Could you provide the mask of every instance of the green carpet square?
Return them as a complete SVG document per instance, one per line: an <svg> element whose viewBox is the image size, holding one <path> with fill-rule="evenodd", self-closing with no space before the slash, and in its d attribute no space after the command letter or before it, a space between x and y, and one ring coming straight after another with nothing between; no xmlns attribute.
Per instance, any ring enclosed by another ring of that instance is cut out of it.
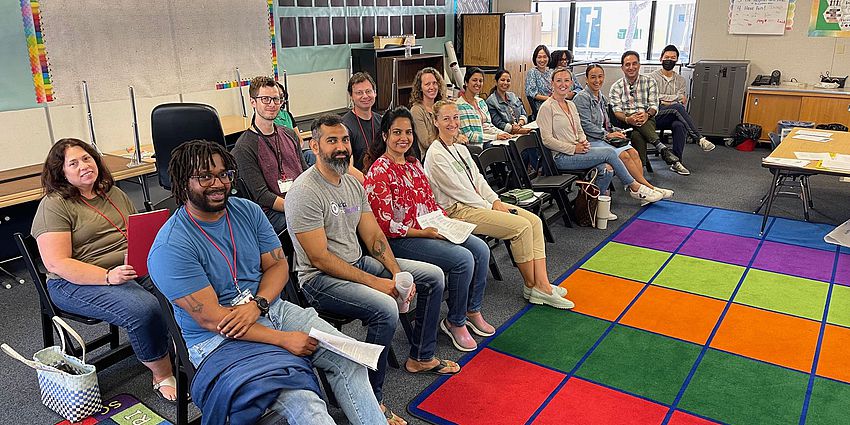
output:
<svg viewBox="0 0 850 425"><path fill-rule="evenodd" d="M610 325L610 322L570 312L554 309L550 307L533 307L506 330L497 336L488 346L492 348L566 372L570 371Z"/></svg>
<svg viewBox="0 0 850 425"><path fill-rule="evenodd" d="M829 307L828 322L835 324L841 325L846 327L850 327L850 287L838 285L834 285Z"/></svg>
<svg viewBox="0 0 850 425"><path fill-rule="evenodd" d="M578 370L577 375L599 383L646 397L653 400L668 404L673 402L700 351L699 346L643 331L621 326L612 330Z"/></svg>
<svg viewBox="0 0 850 425"><path fill-rule="evenodd" d="M808 384L808 375L779 367L710 349L703 358L679 405L682 409L727 423L744 424L798 424Z"/></svg>
<svg viewBox="0 0 850 425"><path fill-rule="evenodd" d="M583 269L595 271L641 282L648 282L662 266L669 256L669 253L638 247L610 242L582 265Z"/></svg>
<svg viewBox="0 0 850 425"><path fill-rule="evenodd" d="M734 300L738 303L802 317L818 321L822 320L829 284L808 279L758 270L751 269L745 279Z"/></svg>
<svg viewBox="0 0 850 425"><path fill-rule="evenodd" d="M653 282L653 284L696 294L712 297L723 300L728 300L731 296L745 270L743 267L681 255L676 255Z"/></svg>
<svg viewBox="0 0 850 425"><path fill-rule="evenodd" d="M806 425L823 425L846 423L850 409L850 385L817 377L816 376L807 413Z"/></svg>

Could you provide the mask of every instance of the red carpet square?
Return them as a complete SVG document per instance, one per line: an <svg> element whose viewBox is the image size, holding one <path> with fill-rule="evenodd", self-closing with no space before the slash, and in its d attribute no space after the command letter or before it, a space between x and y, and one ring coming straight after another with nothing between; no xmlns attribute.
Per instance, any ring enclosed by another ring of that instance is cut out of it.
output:
<svg viewBox="0 0 850 425"><path fill-rule="evenodd" d="M715 299L654 286L650 286L629 310L623 318L620 323L631 326L696 343L701 345L705 343L724 308L726 303Z"/></svg>
<svg viewBox="0 0 850 425"><path fill-rule="evenodd" d="M449 379L420 404L419 408L459 425L492 424L518 424L525 423L563 379L565 375L485 348L465 365L460 373Z"/></svg>
<svg viewBox="0 0 850 425"><path fill-rule="evenodd" d="M567 383L553 398L532 424L539 425L559 425L563 424L590 425L605 425L615 423L621 425L629 425L660 424L663 420L668 408L664 406L574 377L570 379Z"/></svg>
<svg viewBox="0 0 850 425"><path fill-rule="evenodd" d="M712 347L748 357L776 364L808 373L811 369L820 328L820 324L810 320L767 311L736 304L732 304L711 344Z"/></svg>
<svg viewBox="0 0 850 425"><path fill-rule="evenodd" d="M718 422L715 422L680 411L676 410L672 415L668 425L709 425L718 424Z"/></svg>
<svg viewBox="0 0 850 425"><path fill-rule="evenodd" d="M850 349L850 329L842 327L830 325L826 325L817 368L817 374L823 376L849 383L850 383L850 355L847 354Z"/></svg>
<svg viewBox="0 0 850 425"><path fill-rule="evenodd" d="M584 270L578 269L567 278L559 285L568 289L568 298L576 304L573 311L611 321L615 320L640 291L644 284L625 279Z"/></svg>

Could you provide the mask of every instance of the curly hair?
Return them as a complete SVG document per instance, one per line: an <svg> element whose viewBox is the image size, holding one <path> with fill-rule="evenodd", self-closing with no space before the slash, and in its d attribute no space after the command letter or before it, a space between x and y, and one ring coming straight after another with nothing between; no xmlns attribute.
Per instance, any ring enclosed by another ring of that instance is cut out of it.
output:
<svg viewBox="0 0 850 425"><path fill-rule="evenodd" d="M198 172L208 170L213 162L213 155L219 155L226 170L237 170L237 164L232 154L222 145L211 141L196 139L183 143L172 151L168 167L168 171L171 181L171 191L178 206L183 205L188 201L189 185L189 179Z"/></svg>
<svg viewBox="0 0 850 425"><path fill-rule="evenodd" d="M73 138L64 138L57 141L50 149L44 163L41 175L41 181L44 195L57 193L64 199L80 200L81 196L79 189L68 181L65 175L64 169L65 153L71 147L79 147L92 157L96 165L98 174L93 187L95 192L106 194L114 184L114 180L109 169L103 163L101 155L89 144L79 139Z"/></svg>
<svg viewBox="0 0 850 425"><path fill-rule="evenodd" d="M424 97L422 89L422 78L425 73L432 74L435 78L440 88L435 99L435 102L444 99L446 96L446 88L441 73L432 67L426 67L417 72L414 78L413 85L410 97L410 106L423 102Z"/></svg>

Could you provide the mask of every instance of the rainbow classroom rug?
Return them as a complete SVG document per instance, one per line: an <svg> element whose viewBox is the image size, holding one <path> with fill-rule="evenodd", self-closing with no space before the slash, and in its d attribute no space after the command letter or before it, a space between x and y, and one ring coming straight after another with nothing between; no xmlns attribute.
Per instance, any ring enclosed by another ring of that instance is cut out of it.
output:
<svg viewBox="0 0 850 425"><path fill-rule="evenodd" d="M101 425L172 425L172 423L162 417L131 395L127 394L120 394L102 402L103 406L100 412L80 422L73 423L66 420L60 422L54 425L92 425L96 424Z"/></svg>
<svg viewBox="0 0 850 425"><path fill-rule="evenodd" d="M441 377L407 406L412 415L437 424L802 424L850 424L850 250L825 243L822 237L835 226L771 217L764 237L759 236L761 215L666 201L645 208L558 280L577 306L571 312L536 306L526 307L461 361L464 370L453 378Z"/></svg>

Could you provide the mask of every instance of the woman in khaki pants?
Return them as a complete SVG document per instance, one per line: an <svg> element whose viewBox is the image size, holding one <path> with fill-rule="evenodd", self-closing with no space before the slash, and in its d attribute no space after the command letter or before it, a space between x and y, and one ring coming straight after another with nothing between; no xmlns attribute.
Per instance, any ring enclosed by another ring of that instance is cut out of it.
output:
<svg viewBox="0 0 850 425"><path fill-rule="evenodd" d="M477 225L475 233L510 241L516 263L525 282L523 294L531 303L548 305L560 309L568 309L574 307L573 303L565 298L566 289L550 285L546 268L544 240L542 225L539 217L519 207L502 203L478 170L466 146L457 142L460 124L458 107L453 103L441 101L433 106L438 136L426 153L425 169L437 201L446 211L450 217Z"/></svg>

